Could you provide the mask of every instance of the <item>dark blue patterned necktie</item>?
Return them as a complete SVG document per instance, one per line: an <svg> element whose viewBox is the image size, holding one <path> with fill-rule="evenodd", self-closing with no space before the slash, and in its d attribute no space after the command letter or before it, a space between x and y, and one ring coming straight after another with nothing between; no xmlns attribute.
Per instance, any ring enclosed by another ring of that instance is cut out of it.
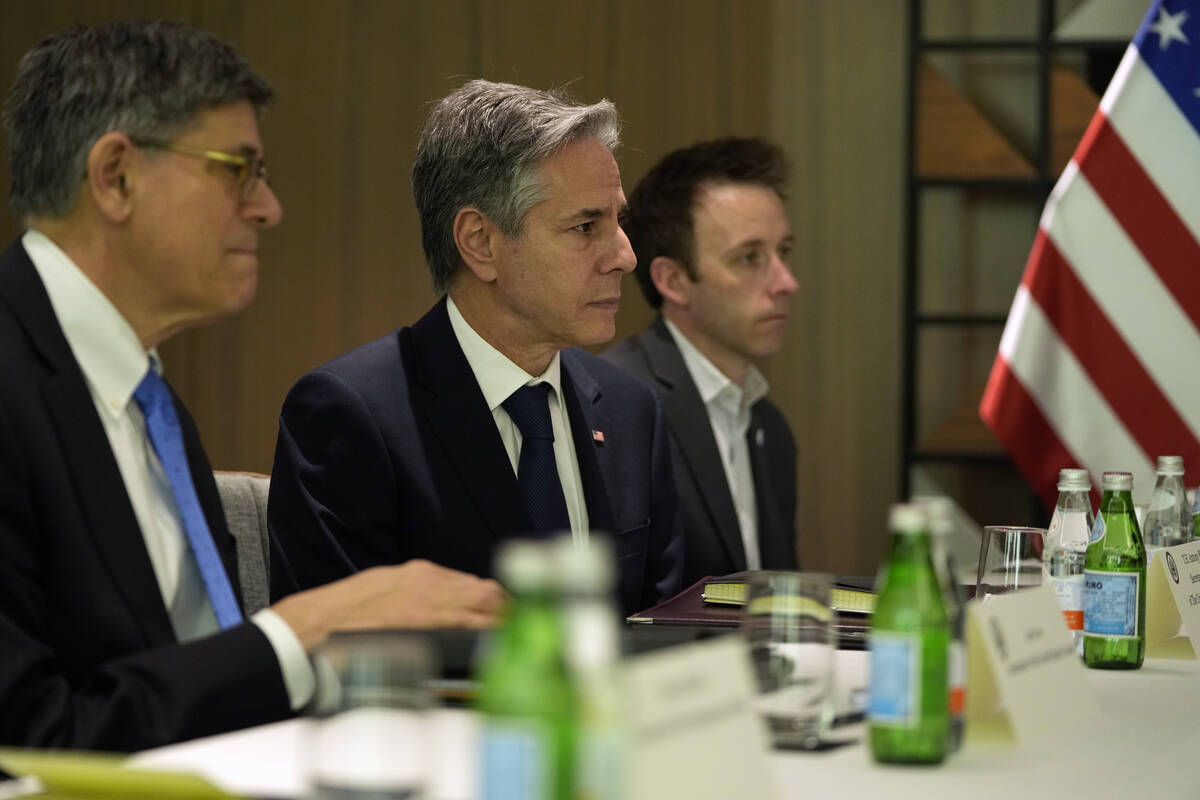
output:
<svg viewBox="0 0 1200 800"><path fill-rule="evenodd" d="M196 561L219 625L223 629L239 624L243 618L227 574L216 548L196 493L186 456L180 424L169 389L160 375L151 367L135 391L134 398L143 414L151 442L168 478L190 546Z"/></svg>
<svg viewBox="0 0 1200 800"><path fill-rule="evenodd" d="M548 404L548 395L552 387L545 382L532 386L522 386L503 402L503 406L520 431L523 439L518 464L518 482L533 523L533 533L538 536L547 536L563 531L570 531L570 521L557 469L553 446L554 438Z"/></svg>

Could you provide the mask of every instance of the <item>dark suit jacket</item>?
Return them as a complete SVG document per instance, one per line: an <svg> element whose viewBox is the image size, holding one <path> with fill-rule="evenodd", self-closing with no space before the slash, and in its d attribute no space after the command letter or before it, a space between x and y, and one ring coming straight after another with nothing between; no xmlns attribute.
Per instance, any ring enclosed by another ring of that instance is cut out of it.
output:
<svg viewBox="0 0 1200 800"><path fill-rule="evenodd" d="M19 243L0 255L0 426L0 744L133 750L277 720L290 715L288 699L274 651L260 629L248 623L182 646L177 641L125 487L83 375L68 346L34 266ZM176 399L196 490L234 588L238 590L235 544L226 528L212 474L190 415Z"/></svg>
<svg viewBox="0 0 1200 800"><path fill-rule="evenodd" d="M283 406L270 489L269 518L298 584L304 588L328 582L362 568L421 558L482 576L492 575L494 551L499 540L526 535L533 528L493 417L451 327L444 299L415 324L362 346L303 376L291 390ZM652 605L678 591L682 554L678 510L672 486L661 408L650 390L615 367L582 351L570 348L561 353L562 381L592 530L612 532L619 561L619 594L627 614Z"/></svg>
<svg viewBox="0 0 1200 800"><path fill-rule="evenodd" d="M685 586L708 575L718 576L747 569L746 555L732 498L704 403L669 330L660 316L647 330L612 347L602 356L650 384L661 397L668 423L675 483L684 518L686 552L683 582ZM758 516L758 539L763 569L793 569L797 568L795 523L796 507L796 451L791 431L779 410L764 398L752 406L748 439Z"/></svg>

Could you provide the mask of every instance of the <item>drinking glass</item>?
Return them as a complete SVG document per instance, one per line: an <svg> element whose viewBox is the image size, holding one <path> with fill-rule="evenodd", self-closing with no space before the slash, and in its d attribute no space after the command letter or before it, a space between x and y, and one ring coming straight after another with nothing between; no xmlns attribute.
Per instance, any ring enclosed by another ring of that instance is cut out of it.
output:
<svg viewBox="0 0 1200 800"><path fill-rule="evenodd" d="M397 800L422 796L427 779L426 712L434 702L428 685L434 673L430 643L416 634L377 631L336 633L314 655L318 684L309 754L310 775L317 800Z"/></svg>
<svg viewBox="0 0 1200 800"><path fill-rule="evenodd" d="M835 659L835 635L834 616L830 602L832 581L828 574L769 571L756 574L750 580L743 624L749 643L759 689L756 708L766 718L775 745L817 748L828 731L833 714L832 682Z"/></svg>
<svg viewBox="0 0 1200 800"><path fill-rule="evenodd" d="M983 531L977 574L976 597L983 598L989 596L1042 585L1045 575L1042 556L1045 542L1046 529L1011 526L986 526Z"/></svg>

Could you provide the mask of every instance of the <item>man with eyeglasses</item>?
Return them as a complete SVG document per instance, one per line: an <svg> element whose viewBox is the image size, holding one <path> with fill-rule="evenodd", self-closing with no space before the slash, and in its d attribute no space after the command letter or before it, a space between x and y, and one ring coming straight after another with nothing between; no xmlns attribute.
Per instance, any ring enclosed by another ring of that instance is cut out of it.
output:
<svg viewBox="0 0 1200 800"><path fill-rule="evenodd" d="M504 596L497 584L420 561L364 572L317 590L293 594L247 619L240 598L235 544L226 527L217 490L194 424L161 375L156 346L178 330L243 309L256 292L259 234L281 221L281 207L268 182L256 120L272 94L268 84L219 39L176 23L119 23L73 30L43 41L23 57L3 115L12 168L11 206L29 230L0 257L0 537L0 744L133 750L277 720L297 712L315 695L315 676L307 654L335 629L491 624ZM276 593L288 577L275 565Z"/></svg>

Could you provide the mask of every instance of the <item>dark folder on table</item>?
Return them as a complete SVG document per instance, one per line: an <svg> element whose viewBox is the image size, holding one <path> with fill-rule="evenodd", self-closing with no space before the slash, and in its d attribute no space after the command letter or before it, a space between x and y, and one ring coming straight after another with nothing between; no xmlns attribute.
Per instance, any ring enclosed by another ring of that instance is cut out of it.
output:
<svg viewBox="0 0 1200 800"><path fill-rule="evenodd" d="M697 628L726 629L739 627L743 616L744 590L742 604L730 603L728 599L705 602L706 585L729 585L740 581L743 586L751 573L744 572L722 577L707 576L666 601L630 616L626 620L629 624L693 627ZM870 627L870 614L862 606L865 602L858 598L853 603L860 608L844 609L835 608L837 615L836 629L839 637L839 647L846 649L860 649L865 646L866 635ZM872 608L874 596L870 591L870 579L850 578L839 578L837 585L855 593L870 596Z"/></svg>

